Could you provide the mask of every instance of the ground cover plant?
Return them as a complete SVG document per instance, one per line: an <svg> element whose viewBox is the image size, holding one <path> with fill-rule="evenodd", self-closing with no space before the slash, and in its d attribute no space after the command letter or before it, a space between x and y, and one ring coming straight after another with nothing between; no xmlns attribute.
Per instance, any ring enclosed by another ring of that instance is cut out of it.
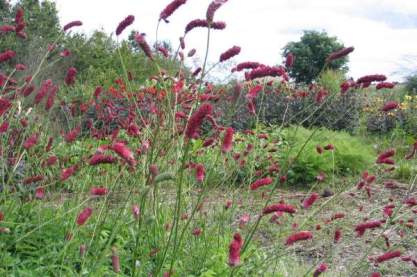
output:
<svg viewBox="0 0 417 277"><path fill-rule="evenodd" d="M67 52L56 55L66 34L82 25L82 21L69 21L45 47L39 63L31 66L14 62L20 53L14 49L0 49L0 273L4 276L348 276L410 276L417 271L416 230L417 199L415 162L417 147L416 135L406 127L382 139L364 134L355 134L355 127L340 123L359 116L360 109L368 100L367 89L383 90L383 101L377 103L375 114L385 116L402 111L414 99L407 95L398 100L390 89L396 87L382 74L371 74L355 80L343 79L339 73L327 70L353 52L353 47L343 48L329 54L318 81L310 84L294 84L287 74L296 58L289 52L281 65L265 65L255 62L240 63L229 70L242 77L234 86L215 86L207 80L207 73L216 68L207 66L207 58L214 33L226 29L226 23L217 19L216 13L228 0L214 0L207 8L204 18L191 20L179 38L179 46L170 50L157 42L152 47L143 33L133 32L133 42L156 73L148 78L135 78L135 56L124 54L123 47L116 48L123 74L103 85L77 78L77 68L69 64L58 81L45 76L56 59L67 60ZM206 56L200 68L188 69L184 61L193 54L188 52L187 33L199 31L207 34ZM0 26L0 38L15 36L24 42L27 36L25 10L17 6L14 21ZM168 24L176 10L186 5L186 0L174 0L161 11L157 24ZM114 30L117 37L126 32L135 19L134 15L127 15ZM273 103L270 98L278 99L281 111L279 120L269 121L266 115ZM232 46L219 56L218 65L228 61L241 52L240 46ZM105 74L95 80L107 79ZM178 65L168 69L163 65Z"/></svg>

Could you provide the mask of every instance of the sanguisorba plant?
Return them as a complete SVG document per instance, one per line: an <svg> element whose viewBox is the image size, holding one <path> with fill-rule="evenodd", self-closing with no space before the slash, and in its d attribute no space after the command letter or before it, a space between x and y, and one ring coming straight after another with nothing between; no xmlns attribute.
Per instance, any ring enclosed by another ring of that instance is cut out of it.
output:
<svg viewBox="0 0 417 277"><path fill-rule="evenodd" d="M311 243L320 232L318 214L342 197L361 197L362 190L370 200L376 190L375 179L382 180L395 168L395 149L390 149L380 154L371 170L375 175L365 172L357 185L344 192L326 195L310 192L300 203L289 199L276 200L277 189L286 182L288 172L305 148L301 147L287 160L279 163L272 154L278 151L290 151L257 130L248 130L235 141L236 129L218 124L227 113L217 108L217 101L236 103L237 98L243 97L249 114L258 122L266 88L278 84L290 98L313 96L317 109L312 113L320 113L320 107L333 97L325 89L312 86L308 92L300 93L290 82L287 72L296 57L290 54L282 66L270 66L255 62L244 62L237 65L231 72L246 71L236 94L225 95L207 82L207 62L212 31L225 29L226 23L214 20L216 11L228 0L214 0L208 7L205 19L196 19L187 24L177 52L173 53L155 43L156 49L151 47L143 33L136 33L134 40L160 72L139 89L134 89L133 76L120 58L126 75L115 81L115 86L107 88L97 87L86 103L65 103L59 92L63 85L69 94L77 82L77 68L69 67L64 80L37 79L63 36L82 23L76 20L65 25L61 36L49 44L39 67L31 69L19 63L11 72L0 72L0 238L2 273L18 272L27 267L42 274L104 274L110 271L128 276L177 276L209 274L228 275L273 274L275 261L290 254L296 245ZM354 274L373 271L373 266L399 257L411 265L417 263L416 258L406 255L407 245L400 242L391 245L381 254L382 248L377 242L381 239L390 240L385 231L389 229L402 235L404 241L412 243L412 233L408 231L413 221L404 222L403 217L413 215L417 200L411 196L416 182L415 176L405 197L387 199L383 211L363 211L363 218L354 217L350 232L357 235L357 240L375 230L373 243L364 247L363 254L348 268ZM207 28L207 46L204 63L189 76L186 70L181 69L176 76L168 76L155 57L161 55L167 59L185 60L186 34L198 27ZM209 188L227 186L238 183L248 188L241 192L247 200L263 194L261 204L244 212L245 205L227 197L217 199ZM273 250L265 252L266 258L259 258L258 252L264 251L255 237L263 224L276 224L280 218L285 218ZM384 75L370 75L341 84L341 93L352 93L375 82L385 82ZM0 36L13 35L26 39L24 11L19 8L13 25L0 26ZM62 110L72 128L53 136L53 109ZM187 0L174 0L161 12L158 23L165 22ZM308 270L316 277L332 267L331 259L324 257ZM219 56L219 64L241 53L241 47L233 46ZM116 36L121 35L136 19L130 14L116 27ZM0 63L13 63L16 53L7 49L0 52ZM345 56L354 50L350 47L330 54L327 63ZM335 220L343 220L351 215L336 212L326 223L328 232ZM328 247L335 247L343 238L341 230L336 228ZM398 103L389 101L380 109L385 112L398 108ZM248 172L243 180L238 178L237 169L244 167ZM417 151L417 142L406 158L412 159ZM70 53L66 49L59 56L64 60ZM237 143L246 150L240 152L234 148ZM329 144L325 151L339 151ZM262 160L263 167L249 161ZM248 94L242 95L242 88L248 88ZM327 177L323 175L316 179L321 182ZM318 145L317 156L324 151ZM364 265L371 253L376 254ZM255 150L262 155L252 155ZM315 135L314 131L305 143ZM212 176L219 176L214 182Z"/></svg>

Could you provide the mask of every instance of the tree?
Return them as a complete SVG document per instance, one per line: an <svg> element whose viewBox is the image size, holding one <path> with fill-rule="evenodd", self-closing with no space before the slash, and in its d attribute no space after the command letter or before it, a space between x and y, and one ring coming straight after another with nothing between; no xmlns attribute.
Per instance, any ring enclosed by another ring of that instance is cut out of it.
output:
<svg viewBox="0 0 417 277"><path fill-rule="evenodd" d="M405 85L408 92L409 91L411 94L416 95L417 95L417 74L413 74L411 75L406 77Z"/></svg>
<svg viewBox="0 0 417 277"><path fill-rule="evenodd" d="M299 41L295 42L289 42L283 49L283 53L284 57L291 53L296 57L293 65L289 70L289 75L297 81L295 82L300 82L309 83L317 78L326 65L326 59L330 53L334 52L344 47L344 45L338 41L336 37L331 37L324 31L320 32L316 31L304 31L303 35ZM340 70L347 72L348 68L346 64L348 60L346 57L327 64L327 69Z"/></svg>
<svg viewBox="0 0 417 277"><path fill-rule="evenodd" d="M58 13L55 5L56 4L50 1L28 0L22 0L18 1L12 5L7 4L4 0L0 0L0 16L5 23L13 25L17 8L19 7L23 8L26 25L24 30L27 35L27 39L22 39L18 37L13 33L1 35L0 44L0 51L4 51L6 49L11 49L17 53L14 63L22 63L32 67L39 63L40 58L44 55L45 50L48 43L52 43L58 36L61 28L59 22Z"/></svg>

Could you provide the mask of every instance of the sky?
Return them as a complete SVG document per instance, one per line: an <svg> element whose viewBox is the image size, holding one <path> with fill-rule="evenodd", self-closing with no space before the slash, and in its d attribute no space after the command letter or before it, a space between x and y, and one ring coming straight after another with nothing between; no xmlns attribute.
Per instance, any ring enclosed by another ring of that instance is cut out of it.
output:
<svg viewBox="0 0 417 277"><path fill-rule="evenodd" d="M329 35L337 37L346 46L354 46L355 50L350 56L349 66L350 70L349 75L355 78L368 74L386 74L393 81L401 81L402 77L417 67L417 0L244 0L229 0L216 13L215 20L226 22L227 26L224 31L214 31L210 43L209 61L214 62L218 60L221 53L235 45L242 47L240 55L235 58L233 62L256 61L274 66L282 61L281 52L286 43L299 40L303 30L326 30ZM150 1L140 0L55 0L62 24L75 20L82 20L83 26L76 30L89 34L96 29L102 29L108 33L114 33L118 23L130 14L135 16L135 21L120 37L124 38L133 29L146 33L150 43L155 41L157 24L160 12L171 0L154 0ZM175 49L178 45L178 38L183 34L185 25L191 20L205 17L207 7L212 0L187 0L186 4L182 6L169 18L170 23L161 23L158 34L158 40L170 40ZM186 39L187 50L197 48L197 55L193 63L197 64L204 56L206 41L206 30L201 29L190 32Z"/></svg>

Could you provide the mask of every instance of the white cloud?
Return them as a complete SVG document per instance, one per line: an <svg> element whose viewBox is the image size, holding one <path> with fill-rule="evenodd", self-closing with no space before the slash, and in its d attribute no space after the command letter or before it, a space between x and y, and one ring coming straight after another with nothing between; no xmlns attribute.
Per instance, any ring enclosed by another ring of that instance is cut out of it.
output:
<svg viewBox="0 0 417 277"><path fill-rule="evenodd" d="M281 61L280 53L283 46L291 40L298 40L303 30L309 29L326 30L331 35L336 36L347 46L355 45L355 52L350 55L350 74L355 77L370 73L385 73L394 79L399 77L392 74L397 68L403 56L417 56L417 1L405 0L351 0L347 1L321 0L264 0L260 1L238 0L230 0L216 13L216 20L224 20L227 24L226 30L213 32L209 61L216 61L220 53L234 45L242 46L242 52L235 60L239 62L247 60L259 61L264 63L275 64ZM169 1L161 0L148 1L132 0L104 1L94 0L55 0L63 23L73 20L80 20L85 23L81 30L88 33L97 28L103 28L107 32L113 32L119 22L129 14L135 15L136 19L131 29L136 29L147 33L150 41L154 40L157 21L160 12ZM209 0L188 0L186 4L174 13L169 24L161 23L159 34L159 38L172 41L174 46L178 44L178 38L183 32L184 26L192 19L204 17ZM187 48L198 48L200 58L204 53L206 31L202 29L198 31L192 31L187 38ZM401 19L407 16L415 25L401 27ZM382 15L390 13L389 20Z"/></svg>

